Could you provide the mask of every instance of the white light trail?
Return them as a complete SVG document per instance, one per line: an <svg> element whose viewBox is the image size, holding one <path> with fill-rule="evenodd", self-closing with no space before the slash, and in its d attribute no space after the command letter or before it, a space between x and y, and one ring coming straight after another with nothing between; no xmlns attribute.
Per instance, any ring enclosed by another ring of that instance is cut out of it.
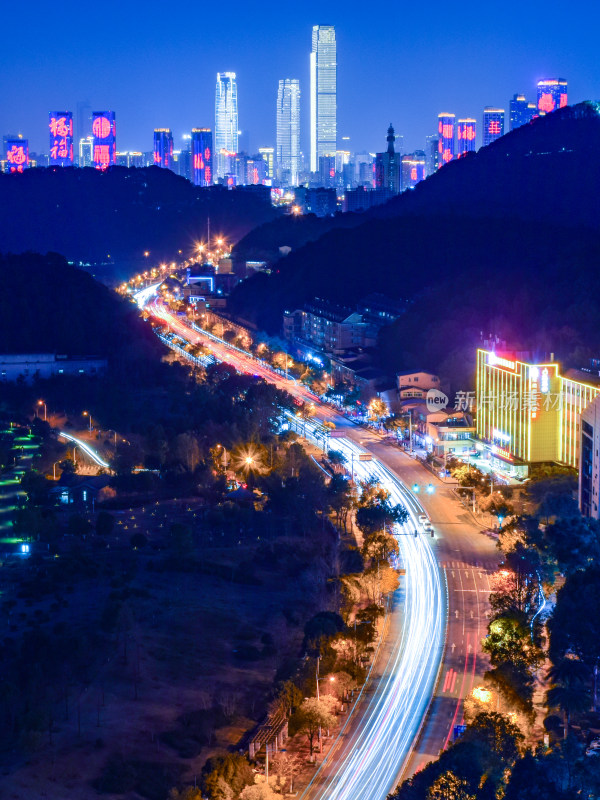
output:
<svg viewBox="0 0 600 800"><path fill-rule="evenodd" d="M64 438L74 443L79 447L98 465L109 470L111 466L101 458L99 454L83 441L65 432L60 432L59 436Z"/></svg>

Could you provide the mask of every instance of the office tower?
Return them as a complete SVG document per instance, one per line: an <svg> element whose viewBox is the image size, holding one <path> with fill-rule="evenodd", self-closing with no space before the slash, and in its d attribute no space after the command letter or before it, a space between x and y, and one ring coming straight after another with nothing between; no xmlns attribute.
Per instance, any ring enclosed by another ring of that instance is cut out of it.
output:
<svg viewBox="0 0 600 800"><path fill-rule="evenodd" d="M238 153L238 109L236 73L232 72L217 73L215 104L215 134L214 149L216 156L216 177L223 179L229 170L230 155Z"/></svg>
<svg viewBox="0 0 600 800"><path fill-rule="evenodd" d="M275 176L275 149L271 147L263 147L258 150L259 154L265 162L267 166L267 177L272 180Z"/></svg>
<svg viewBox="0 0 600 800"><path fill-rule="evenodd" d="M94 168L102 170L115 164L116 144L116 134L115 113L111 111L92 112L93 154L92 160Z"/></svg>
<svg viewBox="0 0 600 800"><path fill-rule="evenodd" d="M73 117L72 112L61 111L59 112L50 112L49 115L50 166L73 166Z"/></svg>
<svg viewBox="0 0 600 800"><path fill-rule="evenodd" d="M76 128L74 132L77 140L78 141L87 137L91 134L92 121L91 114L91 107L89 101L77 101L76 106Z"/></svg>
<svg viewBox="0 0 600 800"><path fill-rule="evenodd" d="M567 81L560 78L558 79L548 79L540 80L537 85L537 108L539 112L549 113L568 104L567 89Z"/></svg>
<svg viewBox="0 0 600 800"><path fill-rule="evenodd" d="M401 182L403 191L407 189L414 188L418 182L424 180L425 176L425 151L415 151L414 153L405 155L401 157Z"/></svg>
<svg viewBox="0 0 600 800"><path fill-rule="evenodd" d="M29 161L29 155L28 140L19 137L12 139L7 138L5 141L5 149L7 165L7 171L11 173L16 172L21 173L30 166Z"/></svg>
<svg viewBox="0 0 600 800"><path fill-rule="evenodd" d="M375 187L378 189L386 189L397 195L401 190L401 156L395 152L394 144L395 140L394 129L391 122L387 132L387 151L376 154L375 165Z"/></svg>
<svg viewBox="0 0 600 800"><path fill-rule="evenodd" d="M191 148L192 158L192 178L193 182L196 186L207 187L211 185L213 181L213 154L212 131L208 128L194 128L192 131Z"/></svg>
<svg viewBox="0 0 600 800"><path fill-rule="evenodd" d="M483 146L486 146L504 135L505 111L506 110L488 106L484 108L483 117Z"/></svg>
<svg viewBox="0 0 600 800"><path fill-rule="evenodd" d="M79 140L78 155L78 167L91 167L93 162L93 136L89 136Z"/></svg>
<svg viewBox="0 0 600 800"><path fill-rule="evenodd" d="M450 113L444 112L438 115L438 126L439 140L438 144L439 162L438 168L453 160L455 152L454 141L455 115Z"/></svg>
<svg viewBox="0 0 600 800"><path fill-rule="evenodd" d="M476 148L476 120L472 118L464 118L458 120L457 127L457 158L464 156L467 152L473 152Z"/></svg>
<svg viewBox="0 0 600 800"><path fill-rule="evenodd" d="M437 133L426 137L426 144L425 148L426 158L426 173L428 177L433 174L438 170L440 161L439 148L440 137Z"/></svg>
<svg viewBox="0 0 600 800"><path fill-rule="evenodd" d="M277 131L276 148L277 176L282 185L289 186L297 186L300 169L300 85L298 79L284 79L279 81L277 99L276 133Z"/></svg>
<svg viewBox="0 0 600 800"><path fill-rule="evenodd" d="M337 81L336 40L334 27L315 25L312 31L312 50L310 56L310 172L317 172L320 157L334 154L337 148L337 108L336 87Z"/></svg>
<svg viewBox="0 0 600 800"><path fill-rule="evenodd" d="M537 106L533 103L528 102L524 95L520 94L515 94L510 102L509 113L509 128L511 131L520 127L530 122L537 114Z"/></svg>
<svg viewBox="0 0 600 800"><path fill-rule="evenodd" d="M327 188L334 188L336 175L335 163L336 161L335 154L332 155L319 156L319 184L317 185Z"/></svg>
<svg viewBox="0 0 600 800"><path fill-rule="evenodd" d="M174 143L171 129L167 128L154 129L154 145L153 149L154 157L154 164L163 168L172 168Z"/></svg>

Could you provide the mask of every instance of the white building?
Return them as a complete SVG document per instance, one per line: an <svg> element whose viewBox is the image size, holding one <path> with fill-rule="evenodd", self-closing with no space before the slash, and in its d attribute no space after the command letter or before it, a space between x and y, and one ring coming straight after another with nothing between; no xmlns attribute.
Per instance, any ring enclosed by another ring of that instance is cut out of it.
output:
<svg viewBox="0 0 600 800"><path fill-rule="evenodd" d="M38 378L45 379L60 375L94 375L104 372L107 367L107 360L95 357L72 357L50 353L40 354L6 354L0 355L0 382L13 382L21 379L26 383L30 383Z"/></svg>
<svg viewBox="0 0 600 800"><path fill-rule="evenodd" d="M276 158L278 179L286 186L294 187L298 185L298 181L300 169L300 84L298 79L284 79L279 81L277 100L277 143Z"/></svg>
<svg viewBox="0 0 600 800"><path fill-rule="evenodd" d="M231 160L230 155L238 153L238 108L236 72L231 72L217 73L215 104L215 133L214 152L216 168L215 173L217 178L223 178L227 173Z"/></svg>
<svg viewBox="0 0 600 800"><path fill-rule="evenodd" d="M315 25L312 31L312 51L310 55L310 171L317 172L320 156L335 155L337 148L337 57L335 27Z"/></svg>

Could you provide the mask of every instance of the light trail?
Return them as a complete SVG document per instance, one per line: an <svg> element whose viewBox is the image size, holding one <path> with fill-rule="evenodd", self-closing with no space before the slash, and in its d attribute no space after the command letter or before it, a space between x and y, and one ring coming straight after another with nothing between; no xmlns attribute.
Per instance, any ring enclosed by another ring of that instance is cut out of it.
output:
<svg viewBox="0 0 600 800"><path fill-rule="evenodd" d="M147 287L137 292L132 295L139 308L143 309L149 300L156 295L157 289L161 285L162 281L155 284Z"/></svg>
<svg viewBox="0 0 600 800"><path fill-rule="evenodd" d="M393 503L405 505L409 520L397 530L401 564L406 570L392 604L402 610L401 623L396 623L391 650L373 696L362 716L360 729L341 742L340 753L328 755L301 796L301 800L384 800L397 784L418 737L433 694L441 665L446 627L446 595L437 563L427 534L421 531L418 515L425 512L418 500L391 471L376 459L361 462L359 455L368 453L348 438L335 438L335 446L353 466L353 473L358 480L377 479L389 493ZM318 407L323 405L301 385L292 385L268 367L198 329L192 330L188 324L173 314L158 300L150 306L150 312L187 341L197 343L202 337L211 339L215 357L231 364L240 372L259 376L272 383L280 384L293 395ZM289 422L318 444L324 445L322 427L319 421L301 420L288 411ZM393 614L395 620L400 619L400 614Z"/></svg>
<svg viewBox="0 0 600 800"><path fill-rule="evenodd" d="M101 456L85 442L65 432L60 432L59 436L71 441L79 447L98 465L106 469L110 469L110 465L100 457Z"/></svg>

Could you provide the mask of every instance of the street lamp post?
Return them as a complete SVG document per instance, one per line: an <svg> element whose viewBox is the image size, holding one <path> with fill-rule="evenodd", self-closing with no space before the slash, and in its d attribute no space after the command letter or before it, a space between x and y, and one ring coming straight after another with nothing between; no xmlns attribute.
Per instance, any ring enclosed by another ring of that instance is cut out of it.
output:
<svg viewBox="0 0 600 800"><path fill-rule="evenodd" d="M89 420L89 431L91 434L92 430L92 417L90 412L84 411L83 414L83 416L88 416Z"/></svg>
<svg viewBox="0 0 600 800"><path fill-rule="evenodd" d="M43 404L44 410L44 421L47 421L47 408L46 404L43 400L39 400L38 402L38 406L42 406Z"/></svg>

